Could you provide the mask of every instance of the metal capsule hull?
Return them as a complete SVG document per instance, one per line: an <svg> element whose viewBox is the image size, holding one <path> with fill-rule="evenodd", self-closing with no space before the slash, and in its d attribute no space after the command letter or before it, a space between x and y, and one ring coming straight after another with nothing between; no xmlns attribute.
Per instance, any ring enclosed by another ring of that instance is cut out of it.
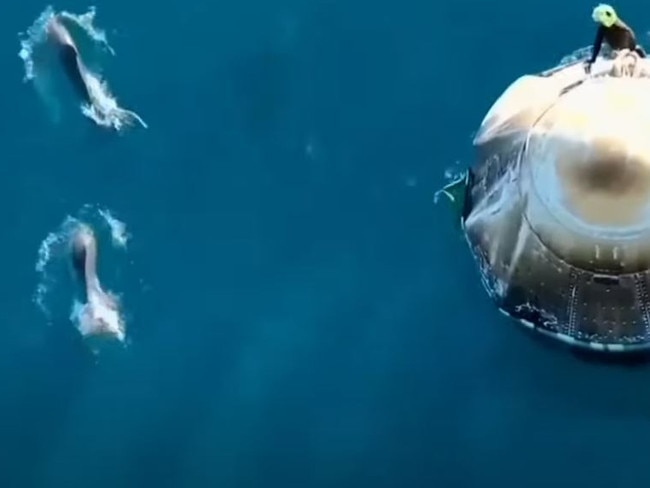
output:
<svg viewBox="0 0 650 488"><path fill-rule="evenodd" d="M463 218L463 227L471 250L476 259L486 289L501 311L528 327L572 345L600 351L620 352L650 349L650 79L643 71L650 73L650 62L623 54L617 61L599 60L595 76L587 77L581 65L568 66L547 75L523 77L515 82L494 105L485 118L474 141L478 163L472 168L467 193L467 212ZM637 72L621 76L621 63L633 63Z"/></svg>

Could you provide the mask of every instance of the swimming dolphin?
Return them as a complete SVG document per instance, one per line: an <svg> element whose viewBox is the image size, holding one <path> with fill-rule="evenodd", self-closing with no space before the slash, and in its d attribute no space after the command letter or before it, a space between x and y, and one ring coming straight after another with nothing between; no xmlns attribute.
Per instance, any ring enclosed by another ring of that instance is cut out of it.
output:
<svg viewBox="0 0 650 488"><path fill-rule="evenodd" d="M58 55L65 73L72 85L76 93L83 101L89 105L93 103L89 88L87 82L88 71L80 57L78 49L66 27L62 23L55 15L49 22L47 28L48 35L58 49Z"/></svg>
<svg viewBox="0 0 650 488"><path fill-rule="evenodd" d="M53 16L47 24L48 37L58 51L58 57L66 76L71 83L76 94L90 109L102 119L111 120L111 123L102 123L101 125L108 128L118 130L123 124L132 125L135 121L147 129L147 124L135 112L118 107L113 99L108 105L102 98L102 94L98 92L99 81L84 64L77 46L68 30L58 16Z"/></svg>
<svg viewBox="0 0 650 488"><path fill-rule="evenodd" d="M103 290L97 275L97 242L93 232L86 224L80 224L74 232L71 243L72 263L76 275L85 292L86 303L83 307L80 317L80 330L84 336L95 336L114 337L121 340L125 337L120 317L118 302L113 296Z"/></svg>

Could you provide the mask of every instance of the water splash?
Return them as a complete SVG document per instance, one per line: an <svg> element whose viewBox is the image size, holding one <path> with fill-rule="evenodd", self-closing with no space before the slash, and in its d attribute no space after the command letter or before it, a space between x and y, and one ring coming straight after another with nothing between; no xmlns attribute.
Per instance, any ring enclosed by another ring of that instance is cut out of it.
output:
<svg viewBox="0 0 650 488"><path fill-rule="evenodd" d="M45 316L50 325L64 316L68 317L84 337L88 332L87 328L91 319L101 319L109 325L110 335L122 343L125 339L125 319L120 313L120 297L108 291L106 293L116 306L111 308L89 296L89 303L83 303L76 297L72 302L72 311L70 312L70 296L75 287L72 277L70 261L70 244L73 234L81 224L86 224L93 229L100 247L102 242L110 240L113 249L125 251L130 236L126 230L126 225L115 217L109 210L92 205L84 205L76 214L67 216L55 231L49 233L40 244L35 269L38 276L38 282L32 300ZM102 248L100 256L106 255L107 249Z"/></svg>
<svg viewBox="0 0 650 488"><path fill-rule="evenodd" d="M118 105L117 100L111 93L107 83L91 73L86 80L86 84L89 90L90 96L93 101L90 105L86 104L82 104L81 109L82 113L100 126L118 131L133 126L136 122L146 129L148 126L138 114L132 111L122 108Z"/></svg>
<svg viewBox="0 0 650 488"><path fill-rule="evenodd" d="M585 61L589 59L591 55L592 46L588 46L577 49L569 54L564 56L559 62L556 67L551 69L559 69L575 63L579 61ZM604 54L608 49L603 49Z"/></svg>
<svg viewBox="0 0 650 488"><path fill-rule="evenodd" d="M77 15L64 11L60 12L59 15L64 21L68 20L73 28L75 25L79 26L98 46L112 55L115 56L115 52L108 42L105 31L99 28L94 24L96 13L96 8L92 5L86 13Z"/></svg>
<svg viewBox="0 0 650 488"><path fill-rule="evenodd" d="M127 232L125 224L113 216L111 212L107 209L97 209L98 214L103 218L110 228L112 240L114 247L123 248L125 249L130 238L130 234Z"/></svg>
<svg viewBox="0 0 650 488"><path fill-rule="evenodd" d="M119 313L119 305L115 307L109 307L103 301L91 299L88 303L84 303L75 298L73 301L69 317L70 320L86 341L93 353L97 354L108 346L115 344L125 344L126 339L124 318ZM99 319L105 326L105 333L97 333L97 322ZM119 304L118 298L115 294L110 294L110 298Z"/></svg>
<svg viewBox="0 0 650 488"><path fill-rule="evenodd" d="M70 33L85 67L83 78L90 95L91 104L79 103L80 111L99 126L119 131L139 123L144 129L148 127L141 117L134 112L120 107L115 96L111 92L107 82L101 76L103 55L107 53L114 57L115 52L108 42L105 31L95 26L96 10L93 6L84 14L76 14L65 11L57 12L49 5L25 32L19 33L20 45L19 57L24 61L24 81L31 83L47 107L54 122L60 122L62 115L61 95L64 89L55 47L48 42L47 25L56 17Z"/></svg>

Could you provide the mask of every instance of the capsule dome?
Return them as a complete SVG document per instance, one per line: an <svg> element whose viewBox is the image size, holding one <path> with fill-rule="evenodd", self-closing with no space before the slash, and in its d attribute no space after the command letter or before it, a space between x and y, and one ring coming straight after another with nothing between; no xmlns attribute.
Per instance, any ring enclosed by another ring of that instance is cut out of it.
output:
<svg viewBox="0 0 650 488"><path fill-rule="evenodd" d="M474 140L477 161L469 173L463 227L471 250L477 261L486 289L502 311L527 326L572 345L613 352L650 349L650 61L626 50L614 59L599 59L587 75L582 61L537 75L525 75L514 82L499 98L486 115Z"/></svg>

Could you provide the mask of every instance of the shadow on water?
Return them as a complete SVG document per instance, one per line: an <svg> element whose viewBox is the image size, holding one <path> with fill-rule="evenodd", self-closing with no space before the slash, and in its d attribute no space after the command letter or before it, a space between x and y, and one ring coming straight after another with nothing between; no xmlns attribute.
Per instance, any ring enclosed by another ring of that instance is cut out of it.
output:
<svg viewBox="0 0 650 488"><path fill-rule="evenodd" d="M256 136L260 136L279 124L279 119L285 111L291 96L292 61L286 53L271 49L267 49L245 55L232 62L232 86L233 94L241 109L242 121L247 131Z"/></svg>
<svg viewBox="0 0 650 488"><path fill-rule="evenodd" d="M517 326L523 333L537 344L548 351L566 355L584 363L599 366L606 366L614 368L646 368L650 366L650 351L635 351L616 353L587 349L582 347L571 346L560 342L557 339L551 338L529 329L524 329Z"/></svg>
<svg viewBox="0 0 650 488"><path fill-rule="evenodd" d="M646 367L650 366L650 352L633 352L618 354L614 354L596 351L592 351L583 349L571 349L572 355L578 359L587 363L599 364L603 365L623 367Z"/></svg>

